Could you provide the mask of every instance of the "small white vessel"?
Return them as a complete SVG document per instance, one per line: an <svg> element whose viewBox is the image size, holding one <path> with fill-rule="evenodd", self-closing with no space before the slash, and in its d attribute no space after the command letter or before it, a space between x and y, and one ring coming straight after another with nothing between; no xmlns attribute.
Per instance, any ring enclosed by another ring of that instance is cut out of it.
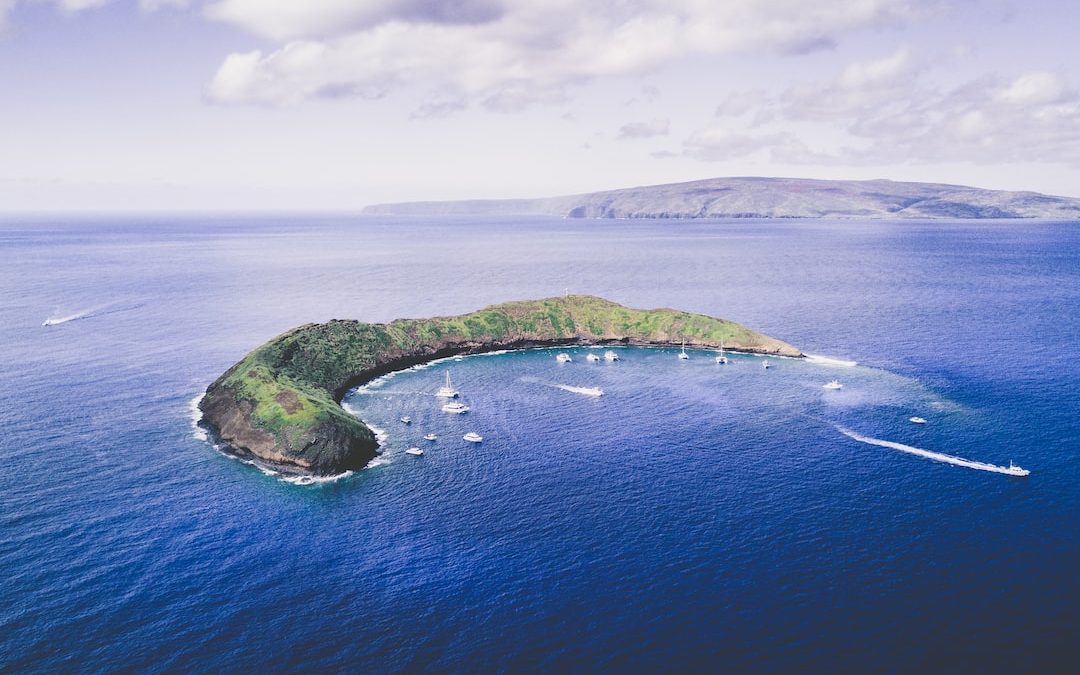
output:
<svg viewBox="0 0 1080 675"><path fill-rule="evenodd" d="M763 370L764 369L769 369L770 367L769 361L765 360L762 363Z"/></svg>
<svg viewBox="0 0 1080 675"><path fill-rule="evenodd" d="M685 350L685 339L682 344L682 349L678 355L679 360L685 360L689 359L689 357Z"/></svg>
<svg viewBox="0 0 1080 675"><path fill-rule="evenodd" d="M458 402L451 402L442 406L442 411L455 414L461 414L469 411L469 407L462 403Z"/></svg>
<svg viewBox="0 0 1080 675"><path fill-rule="evenodd" d="M405 453L410 455L419 456L423 455L424 451L417 447L412 447L405 450Z"/></svg>
<svg viewBox="0 0 1080 675"><path fill-rule="evenodd" d="M715 358L715 362L718 364L727 364L728 360L724 353L723 341L721 341L719 352Z"/></svg>
<svg viewBox="0 0 1080 675"><path fill-rule="evenodd" d="M605 352L604 357L605 361L611 362L618 361L619 357L617 353L609 350Z"/></svg>
<svg viewBox="0 0 1080 675"><path fill-rule="evenodd" d="M1030 470L1024 469L1018 466L1014 465L1011 459L1008 468L1004 468L1004 472L1010 475L1019 476L1026 476L1030 474Z"/></svg>
<svg viewBox="0 0 1080 675"><path fill-rule="evenodd" d="M909 418L909 422L916 424L926 424L927 420L921 417L915 416Z"/></svg>
<svg viewBox="0 0 1080 675"><path fill-rule="evenodd" d="M470 432L463 435L463 440L473 443L479 443L483 440L482 436L474 432Z"/></svg>
<svg viewBox="0 0 1080 675"><path fill-rule="evenodd" d="M559 353L556 357L557 363L567 363L573 361L570 355L566 353Z"/></svg>
<svg viewBox="0 0 1080 675"><path fill-rule="evenodd" d="M601 361L601 357L594 353L590 353L586 356L586 360L593 363Z"/></svg>
<svg viewBox="0 0 1080 675"><path fill-rule="evenodd" d="M407 416L402 416L400 419L401 422L407 425L412 423L411 422L411 417Z"/></svg>
<svg viewBox="0 0 1080 675"><path fill-rule="evenodd" d="M428 433L430 434L426 434L423 438L428 441L435 441L437 438L436 434L432 433Z"/></svg>
<svg viewBox="0 0 1080 675"><path fill-rule="evenodd" d="M42 326L50 326L59 324L64 322L62 320L54 319L46 319L42 324Z"/></svg>
<svg viewBox="0 0 1080 675"><path fill-rule="evenodd" d="M598 397L603 395L603 390L599 387L582 387L567 385L556 385L561 389L574 393L582 394L584 395Z"/></svg>
<svg viewBox="0 0 1080 675"><path fill-rule="evenodd" d="M843 386L839 381L835 379L823 385L823 389L834 390L840 390Z"/></svg>
<svg viewBox="0 0 1080 675"><path fill-rule="evenodd" d="M456 389L454 389L451 383L449 371L446 371L445 384L437 391L436 396L442 398L454 398L458 397L459 393Z"/></svg>

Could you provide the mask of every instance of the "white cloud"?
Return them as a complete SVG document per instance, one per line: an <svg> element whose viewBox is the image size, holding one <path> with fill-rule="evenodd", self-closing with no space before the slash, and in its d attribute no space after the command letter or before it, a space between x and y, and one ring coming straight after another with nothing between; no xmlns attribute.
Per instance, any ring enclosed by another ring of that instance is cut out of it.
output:
<svg viewBox="0 0 1080 675"><path fill-rule="evenodd" d="M551 101L568 86L598 77L649 72L686 57L758 49L790 54L829 46L844 32L907 21L923 0L820 0L812 4L797 0L727 0L721 3L702 0L501 0L380 0L360 3L347 0L219 0L208 7L206 14L282 44L277 50L229 55L208 89L210 98L217 102L287 105L322 96L385 91L407 84L443 91L450 89L473 100L489 100L497 107L502 99ZM540 92L526 96L527 88Z"/></svg>
<svg viewBox="0 0 1080 675"><path fill-rule="evenodd" d="M617 138L622 140L651 138L659 136L665 136L669 134L670 126L670 120L658 118L649 121L633 122L625 124L618 131Z"/></svg>
<svg viewBox="0 0 1080 675"><path fill-rule="evenodd" d="M799 84L778 92L751 91L731 96L718 107L716 115L729 119L729 128L701 130L684 140L684 154L704 160L762 151L778 162L827 164L922 163L966 161L975 163L1052 162L1080 166L1080 95L1052 73L1032 72L1005 83L993 76L977 78L957 86L945 87L934 81L932 69L913 62L910 52L903 48L884 58L851 64L831 80ZM748 111L739 102L753 100L755 113L747 129L739 129L738 117ZM811 149L820 136L827 138L828 152Z"/></svg>
<svg viewBox="0 0 1080 675"><path fill-rule="evenodd" d="M1053 103L1061 97L1064 91L1064 86L1056 75L1046 72L1033 72L1022 75L1015 80L1005 89L1000 92L999 96L1000 100L1010 103L1021 105Z"/></svg>

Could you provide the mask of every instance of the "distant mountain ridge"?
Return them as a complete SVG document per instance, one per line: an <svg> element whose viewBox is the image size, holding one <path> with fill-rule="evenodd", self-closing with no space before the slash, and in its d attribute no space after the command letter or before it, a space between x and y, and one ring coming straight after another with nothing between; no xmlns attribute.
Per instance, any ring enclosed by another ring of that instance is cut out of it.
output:
<svg viewBox="0 0 1080 675"><path fill-rule="evenodd" d="M991 190L957 185L881 180L850 181L757 177L729 177L546 198L523 199L406 202L367 206L363 213L373 215L541 215L580 218L728 218L735 217L766 218L1027 218L1080 219L1080 199L1025 192Z"/></svg>

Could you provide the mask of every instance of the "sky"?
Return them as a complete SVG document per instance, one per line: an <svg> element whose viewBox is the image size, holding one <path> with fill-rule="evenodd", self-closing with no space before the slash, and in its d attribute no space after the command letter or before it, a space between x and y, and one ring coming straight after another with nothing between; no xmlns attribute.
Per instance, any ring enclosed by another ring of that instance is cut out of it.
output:
<svg viewBox="0 0 1080 675"><path fill-rule="evenodd" d="M537 197L724 176L762 175L818 178L915 180L1080 196L1080 8L1065 0L228 0L0 0L0 211L353 210L372 203L425 199Z"/></svg>

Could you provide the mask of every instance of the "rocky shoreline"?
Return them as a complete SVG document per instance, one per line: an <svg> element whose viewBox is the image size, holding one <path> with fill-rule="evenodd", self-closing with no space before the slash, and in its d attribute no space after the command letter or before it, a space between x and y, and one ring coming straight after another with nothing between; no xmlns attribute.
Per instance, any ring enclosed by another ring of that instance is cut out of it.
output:
<svg viewBox="0 0 1080 675"><path fill-rule="evenodd" d="M722 319L668 309L635 310L592 296L572 296L506 303L461 316L398 320L384 325L341 320L305 325L284 333L253 351L209 386L199 405L202 424L226 452L262 463L284 473L328 476L362 468L377 455L378 443L368 426L342 409L339 403L347 391L382 375L441 358L503 350L567 346L617 345L646 346L686 346L694 348L724 348L737 352L799 357L804 355L793 346Z"/></svg>

